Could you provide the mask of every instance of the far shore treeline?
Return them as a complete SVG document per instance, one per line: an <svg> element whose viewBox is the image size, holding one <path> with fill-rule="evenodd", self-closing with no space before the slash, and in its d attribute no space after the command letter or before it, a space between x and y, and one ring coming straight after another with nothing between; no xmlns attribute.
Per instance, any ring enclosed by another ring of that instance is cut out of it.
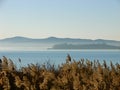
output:
<svg viewBox="0 0 120 90"><path fill-rule="evenodd" d="M120 47L119 46L115 46L104 44L82 44L84 45L78 44L69 44L66 43L62 44L58 44L54 45L51 49L88 49L86 50L91 49L120 49Z"/></svg>

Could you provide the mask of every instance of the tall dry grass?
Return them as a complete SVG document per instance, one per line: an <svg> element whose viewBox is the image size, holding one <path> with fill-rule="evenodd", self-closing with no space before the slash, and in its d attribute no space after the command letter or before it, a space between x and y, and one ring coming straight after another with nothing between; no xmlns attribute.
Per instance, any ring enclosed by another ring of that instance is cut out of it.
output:
<svg viewBox="0 0 120 90"><path fill-rule="evenodd" d="M82 59L79 61L71 60L71 58L68 54L66 61L67 62L62 64L57 68L55 68L54 65L51 65L48 63L44 65L40 65L36 64L37 65L32 64L27 66L28 67L21 67L18 71L16 68L13 62L5 57L5 55L2 59L2 61L0 64L0 90L120 90L120 64L113 65L111 61L111 66L107 66L106 62L104 60L104 63L102 64L97 61L91 62L90 60L86 60Z"/></svg>

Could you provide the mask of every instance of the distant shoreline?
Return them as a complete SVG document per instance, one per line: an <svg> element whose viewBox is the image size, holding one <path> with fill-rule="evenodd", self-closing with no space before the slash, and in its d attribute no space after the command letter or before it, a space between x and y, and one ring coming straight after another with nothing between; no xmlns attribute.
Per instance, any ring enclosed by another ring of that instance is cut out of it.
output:
<svg viewBox="0 0 120 90"><path fill-rule="evenodd" d="M97 49L102 50L104 49L109 50L113 49L116 50L116 49L120 50L120 47L118 46L114 46L106 44L86 44L82 45L78 44L70 44L64 43L66 44L57 44L55 45L51 48L48 49L66 49L64 50L71 49L69 50L73 49L77 50L75 49L83 50L87 50L85 49L90 50L99 50Z"/></svg>
<svg viewBox="0 0 120 90"><path fill-rule="evenodd" d="M94 51L120 51L120 49L56 49L46 48L48 49L35 50L0 50L0 52L43 52L54 51L52 52L57 51L91 51L89 52Z"/></svg>

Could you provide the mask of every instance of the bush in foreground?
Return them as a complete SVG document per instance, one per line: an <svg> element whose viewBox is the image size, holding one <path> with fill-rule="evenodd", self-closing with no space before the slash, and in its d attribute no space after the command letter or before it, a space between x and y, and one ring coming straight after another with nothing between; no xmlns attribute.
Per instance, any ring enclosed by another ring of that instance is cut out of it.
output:
<svg viewBox="0 0 120 90"><path fill-rule="evenodd" d="M112 61L110 66L107 66L106 62L104 61L103 65L98 62L100 61L96 61L92 62L88 60L81 59L80 61L74 61L76 60L71 61L71 59L69 55L68 56L66 60L66 63L62 64L56 68L48 63L44 65L40 65L36 64L37 65L32 64L27 66L28 67L21 67L18 71L16 68L13 62L5 57L2 58L0 66L0 90L120 90L120 65L118 64L114 65L113 66Z"/></svg>

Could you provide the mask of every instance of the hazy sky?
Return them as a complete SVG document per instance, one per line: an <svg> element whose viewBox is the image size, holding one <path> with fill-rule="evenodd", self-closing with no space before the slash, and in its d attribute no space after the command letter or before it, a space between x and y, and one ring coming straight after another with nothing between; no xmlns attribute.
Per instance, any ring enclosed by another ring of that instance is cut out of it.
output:
<svg viewBox="0 0 120 90"><path fill-rule="evenodd" d="M3 38L17 36L22 36L36 38L43 38L51 36L60 37L80 38L99 39L97 38L106 39L120 40L120 0L0 0L0 38Z"/></svg>

